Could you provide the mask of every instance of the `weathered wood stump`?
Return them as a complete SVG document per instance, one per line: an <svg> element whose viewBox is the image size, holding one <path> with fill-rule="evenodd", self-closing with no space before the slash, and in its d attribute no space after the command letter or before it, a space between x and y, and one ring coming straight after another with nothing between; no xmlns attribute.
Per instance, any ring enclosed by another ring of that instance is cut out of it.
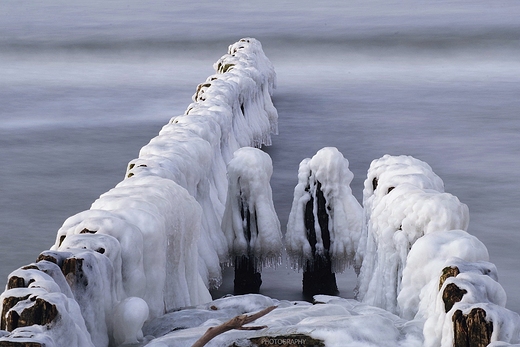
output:
<svg viewBox="0 0 520 347"><path fill-rule="evenodd" d="M73 256L73 253L64 251L56 251L48 250L41 253L40 254L35 262L39 262L44 260L57 264L61 269L64 260Z"/></svg>
<svg viewBox="0 0 520 347"><path fill-rule="evenodd" d="M40 298L30 299L34 300L34 304L26 307L20 314L16 311L11 309L18 303L29 299L30 295L28 295L21 297L4 297L1 323L0 325L0 329L5 330L10 332L19 327L25 327L33 325L44 325L49 324L59 315L56 306Z"/></svg>
<svg viewBox="0 0 520 347"><path fill-rule="evenodd" d="M454 347L486 347L491 341L491 337L493 330L493 323L486 321L486 311L482 308L474 308L465 316L461 310L455 310L452 318L454 333Z"/></svg>
<svg viewBox="0 0 520 347"><path fill-rule="evenodd" d="M256 216L251 217L251 212L247 205L247 201L241 201L240 206L241 216L244 226L244 236L248 245L247 255L235 256L235 269L234 290L234 294L237 295L253 293L259 293L260 287L262 283L261 274L258 270L258 266L255 262L255 257L249 246L251 242L252 232L252 223L256 223ZM254 230L258 230L257 226Z"/></svg>
<svg viewBox="0 0 520 347"><path fill-rule="evenodd" d="M25 279L20 277L14 276L12 276L8 278L8 281L6 287L7 290L15 288L23 288L29 286L25 284Z"/></svg>
<svg viewBox="0 0 520 347"><path fill-rule="evenodd" d="M235 265L234 294L237 295L252 293L259 293L260 285L262 284L261 273L257 272L253 262L249 257L245 256L235 256Z"/></svg>
<svg viewBox="0 0 520 347"><path fill-rule="evenodd" d="M17 326L12 327L12 331L18 327L22 327L34 325L42 325L50 324L58 315L58 310L56 306L40 298L36 298L36 299L33 305L28 307L22 311L18 318ZM15 313L14 311L11 312Z"/></svg>
<svg viewBox="0 0 520 347"><path fill-rule="evenodd" d="M442 299L444 303L446 313L450 311L455 303L461 301L463 296L467 293L467 290L459 288L456 284L452 283L446 284L446 286L442 294ZM446 280L451 277L456 277L461 271L455 266L448 266L443 269L440 277L439 286L439 290L442 288Z"/></svg>
<svg viewBox="0 0 520 347"><path fill-rule="evenodd" d="M321 189L321 183L317 180L316 193L316 202L317 206L316 213L314 207L315 202L313 194L305 206L304 222L307 234L307 239L311 247L313 256L313 260L306 263L303 275L303 293L306 298L313 298L311 297L318 294L335 295L339 293L335 275L332 271L332 265L329 251L331 243L329 229L329 217L327 213L326 199ZM321 237L323 244L323 255L317 252L317 239L315 224L316 218L321 231ZM308 186L306 191L310 191L310 186Z"/></svg>
<svg viewBox="0 0 520 347"><path fill-rule="evenodd" d="M446 285L445 289L442 294L442 298L445 306L445 311L446 313L450 311L456 302L460 302L461 301L463 296L467 293L467 290L459 288L456 284L452 283L450 283Z"/></svg>
<svg viewBox="0 0 520 347"><path fill-rule="evenodd" d="M88 286L88 278L84 275L83 268L84 258L76 258L72 257L64 260L61 267L64 275L67 281L73 292L82 291Z"/></svg>
<svg viewBox="0 0 520 347"><path fill-rule="evenodd" d="M439 290L441 289L443 285L447 278L452 277L456 277L460 272L459 268L455 266L450 266L443 268L439 283Z"/></svg>
<svg viewBox="0 0 520 347"><path fill-rule="evenodd" d="M13 326L17 326L18 323L17 320L13 322L12 320L17 318L15 317L10 317L9 311L15 306L18 302L26 300L29 298L30 294L20 297L12 296L4 297L2 304L2 310L0 320L0 330L10 331L14 330Z"/></svg>

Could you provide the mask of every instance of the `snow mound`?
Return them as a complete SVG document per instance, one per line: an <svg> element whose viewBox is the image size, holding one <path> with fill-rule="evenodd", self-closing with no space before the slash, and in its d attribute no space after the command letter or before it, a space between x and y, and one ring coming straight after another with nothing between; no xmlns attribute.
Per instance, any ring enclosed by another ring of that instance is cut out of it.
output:
<svg viewBox="0 0 520 347"><path fill-rule="evenodd" d="M238 315L254 313L274 304L277 308L249 325L254 326L267 326L267 328L257 331L230 331L216 337L207 344L208 347L237 345L238 346L248 346L253 341L273 345L293 342L297 345L313 345L312 341L318 341L329 347L357 346L362 347L371 347L380 346L383 340L387 346L420 346L422 342L421 326L412 322L408 322L384 310L366 305L353 300L321 295L315 297L317 304L293 301L280 301L259 295L248 295L223 298L195 308L178 311L169 316L149 323L148 331L159 331L153 327L158 324L164 326L166 319L171 320L170 326L174 328L179 321L188 322L192 321L203 322L197 326L185 327L154 338L147 346L153 347L166 346L191 346L208 328L221 324Z"/></svg>

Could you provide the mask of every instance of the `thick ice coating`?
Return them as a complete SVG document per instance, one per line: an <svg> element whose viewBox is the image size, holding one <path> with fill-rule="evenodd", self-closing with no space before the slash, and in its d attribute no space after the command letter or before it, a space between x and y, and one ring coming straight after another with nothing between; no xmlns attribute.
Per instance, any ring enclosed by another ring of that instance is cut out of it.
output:
<svg viewBox="0 0 520 347"><path fill-rule="evenodd" d="M71 328L59 331L71 344L56 344L73 346L78 336L88 336L96 347L105 347L114 341L135 343L141 337L140 326L146 319L160 316L169 310L210 301L209 288L219 286L222 278L220 263L228 259L228 243L221 226L227 189L226 165L239 147L269 145L272 133L277 133L277 112L271 100L276 78L273 66L263 52L260 42L252 38L245 38L230 46L228 52L215 65L216 73L199 86L185 114L173 118L139 153L139 157L129 163L124 180L93 203L90 210L79 213L67 219L58 232L55 245L41 257L51 259L62 266L70 266L71 276L81 274L88 278L88 285L78 285L62 295L70 300L74 297L81 307L84 319L81 335ZM36 327L24 329L45 337L39 340L51 346L56 335ZM113 315L132 311L136 316L128 321L119 319L115 326ZM55 285L49 280L40 284L50 290L62 289L63 281ZM261 252L270 257L274 255L274 249L265 249ZM18 330L1 338L8 339L21 332ZM260 200L261 208L266 209Z"/></svg>
<svg viewBox="0 0 520 347"><path fill-rule="evenodd" d="M90 234L99 235L108 235L117 239L119 243L121 255L121 277L125 295L143 297L146 290L146 277L143 262L143 249L144 245L142 232L137 226L123 219L110 211L91 209L79 213L68 218L63 225L58 231L55 245L50 248L57 250L66 239L72 235Z"/></svg>
<svg viewBox="0 0 520 347"><path fill-rule="evenodd" d="M363 260L369 236L367 228L374 208L382 198L397 186L402 183L408 183L423 189L432 189L440 192L444 192L444 183L433 171L431 167L426 163L411 156L399 155L401 156L394 156L387 154L382 157L372 161L367 173L367 177L364 182L363 197L364 223L359 248L357 249L356 260L357 265L360 266Z"/></svg>
<svg viewBox="0 0 520 347"><path fill-rule="evenodd" d="M209 328L236 316L276 305L276 309L256 322L268 328L255 331L234 330L217 336L208 346L250 345L255 338L265 339L263 345L284 345L283 338L298 339L295 345L358 346L434 347L453 346L458 330L482 331L493 347L520 344L520 317L505 308L506 296L484 245L468 233L468 208L454 196L444 192L444 184L428 164L409 156L384 156L371 163L363 189L363 210L349 189L353 176L348 161L335 147L326 147L301 162L287 229L286 244L292 267L300 269L327 253L335 273L352 264L359 275L357 290L358 301L323 295L315 296L316 304L275 300L261 295L234 296L212 301L208 289L218 287L222 281L221 264L229 261L230 256L253 256L258 270L263 265L278 264L282 245L279 220L274 209L269 181L273 170L270 157L257 148L271 143L271 134L277 134L277 113L271 100L276 76L258 41L248 37L230 46L228 52L215 65L216 73L199 85L185 114L173 117L128 165L123 181L94 201L90 209L69 217L58 231L53 247L41 253L36 262L10 273L6 289L0 296L0 345L20 344L83 347L104 347L124 345L190 346Z"/></svg>
<svg viewBox="0 0 520 347"><path fill-rule="evenodd" d="M287 250L292 266L299 269L305 266L306 262L312 262L314 255L308 239L305 223L305 212L307 203L313 199L312 213L316 216L314 226L316 233L316 252L323 255L325 251L321 227L318 221L318 214L326 214L328 218L328 233L330 237L330 255L334 272L342 272L345 266L352 264L359 241L362 225L362 208L353 195L350 186L353 176L349 168L349 161L334 147L325 147L317 152L315 156L303 160L300 164L298 174L298 183L294 191L294 197L285 236ZM318 211L318 194L323 194L326 207L325 211Z"/></svg>
<svg viewBox="0 0 520 347"><path fill-rule="evenodd" d="M487 249L483 243L475 237L462 230L451 230L426 235L417 240L408 254L406 266L404 270L398 300L400 315L405 318L411 319L415 317L423 319L428 316L428 311L432 309L430 305L434 302L439 289L439 283L442 270L448 266L455 266L462 272L473 271L490 276L497 281L497 271L495 266L488 262L489 258Z"/></svg>
<svg viewBox="0 0 520 347"><path fill-rule="evenodd" d="M282 247L282 237L280 227L280 223L273 204L270 180L272 173L272 162L268 154L258 149L250 147L243 147L235 152L233 158L229 163L227 168L228 174L228 191L225 211L223 216L222 229L226 235L230 247L232 259L236 256L245 256L251 259L257 272L261 270L261 266L278 265L281 261Z"/></svg>
<svg viewBox="0 0 520 347"><path fill-rule="evenodd" d="M401 288L401 280L408 253L415 242L422 236L430 233L456 229L466 230L469 223L469 212L467 206L459 201L458 198L448 193L441 193L442 183L427 164L407 156L394 157L386 156L380 160L389 165L383 165L378 161L373 162L367 176L364 195L366 199L365 212L366 223L358 250L358 260L363 259L357 287L357 297L364 302L397 313L397 296Z"/></svg>
<svg viewBox="0 0 520 347"><path fill-rule="evenodd" d="M221 262L226 262L228 255L228 245L225 237L221 230L222 218L226 196L226 165L232 158L233 153L242 146L260 147L263 143L269 146L271 133L277 133L277 112L272 103L271 98L276 79L273 67L263 52L260 42L252 38L245 38L229 47L228 52L215 65L216 74L211 76L197 87L192 103L183 115L173 118L150 143L142 148L138 158L130 163L127 172L127 177L135 175L156 175L173 180L186 189L202 207L202 226L198 243L200 273L208 287L218 287L221 282Z"/></svg>

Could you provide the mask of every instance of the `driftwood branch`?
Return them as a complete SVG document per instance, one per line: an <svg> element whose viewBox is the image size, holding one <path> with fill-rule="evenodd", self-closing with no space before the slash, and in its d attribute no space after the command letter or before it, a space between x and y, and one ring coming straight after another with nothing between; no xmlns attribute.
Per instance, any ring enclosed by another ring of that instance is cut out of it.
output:
<svg viewBox="0 0 520 347"><path fill-rule="evenodd" d="M244 327L243 325L250 323L274 310L278 306L270 306L254 314L250 315L241 315L237 316L226 322L220 325L214 327L210 327L203 336L196 341L191 347L202 347L206 345L209 341L218 335L233 329L242 330L260 330L266 328L266 326Z"/></svg>

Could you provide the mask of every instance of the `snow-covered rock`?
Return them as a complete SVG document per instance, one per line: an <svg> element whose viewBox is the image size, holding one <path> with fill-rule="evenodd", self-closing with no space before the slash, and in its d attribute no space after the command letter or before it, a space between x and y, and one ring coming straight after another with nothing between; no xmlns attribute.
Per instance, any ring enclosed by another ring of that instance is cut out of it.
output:
<svg viewBox="0 0 520 347"><path fill-rule="evenodd" d="M369 306L354 300L322 295L315 296L316 304L294 301L281 301L258 295L250 294L219 299L202 306L174 312L170 316L157 319L148 323L146 332L156 331L157 335L147 346L151 347L166 346L191 346L208 328L221 324L238 315L255 313L269 306L278 306L274 310L249 325L254 326L266 326L267 328L256 331L242 331L234 330L218 336L208 343L207 347L236 345L251 346L251 340L264 345L289 344L291 340L297 345L311 345L315 343L329 347L342 347L347 346L370 347L381 346L382 340L386 346L407 347L418 346L422 344L421 326L414 321L408 322L382 309ZM160 329L154 327L167 325L175 330L170 332L163 331L164 335L158 337ZM189 324L189 322L197 322L195 326ZM181 326L185 329L174 329Z"/></svg>

